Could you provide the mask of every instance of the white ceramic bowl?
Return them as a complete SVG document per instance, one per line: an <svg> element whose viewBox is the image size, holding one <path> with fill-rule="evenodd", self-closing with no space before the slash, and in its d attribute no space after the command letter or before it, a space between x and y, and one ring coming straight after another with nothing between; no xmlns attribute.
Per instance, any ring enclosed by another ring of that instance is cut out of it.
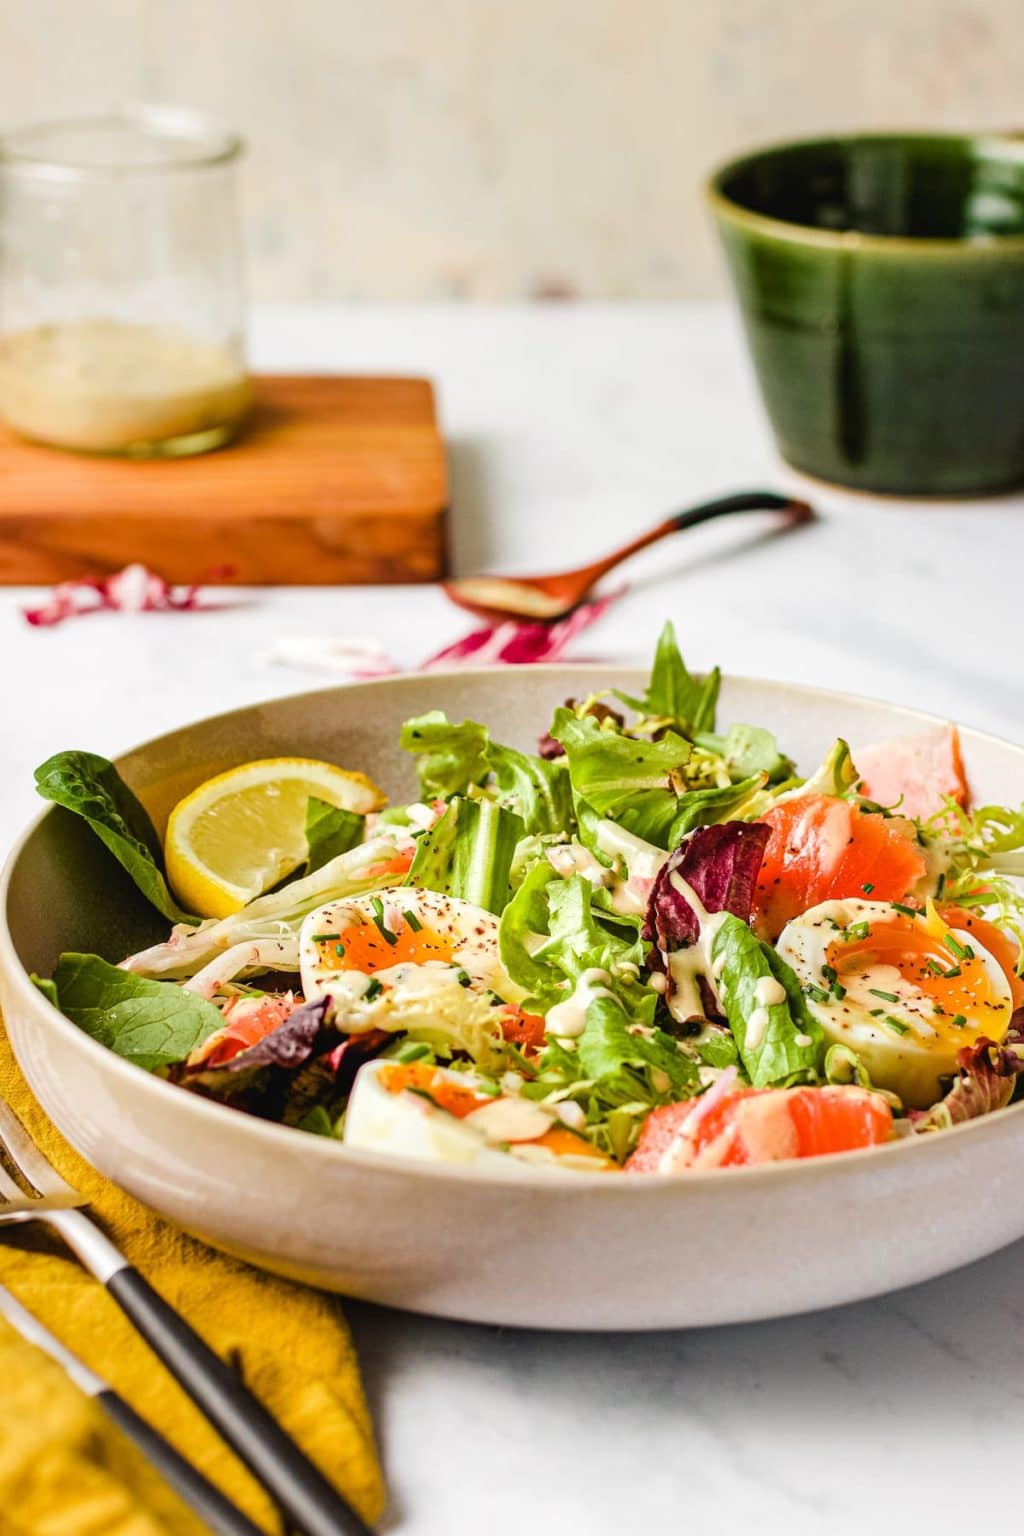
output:
<svg viewBox="0 0 1024 1536"><path fill-rule="evenodd" d="M48 974L61 949L94 950L117 959L164 931L83 823L52 808L32 825L10 857L0 890L0 994L13 1047L36 1094L59 1128L96 1167L169 1219L254 1263L335 1290L416 1311L482 1322L573 1329L654 1329L766 1318L853 1300L922 1280L989 1253L1024 1234L1024 1105L917 1142L798 1163L660 1179L552 1172L539 1176L512 1163L503 1178L367 1153L256 1119L175 1088L116 1057L63 1018L29 982L30 970ZM613 683L635 693L643 681L635 669L561 666L428 675L329 689L221 715L148 743L119 764L161 825L174 801L209 774L252 757L299 753L365 769L394 794L409 796L414 780L397 743L401 721L430 707L487 721L501 740L530 747L558 702ZM836 734L859 743L928 726L932 717L859 698L732 678L723 685L721 717L769 724L806 770L814 766ZM965 757L975 790L981 798L1019 801L1024 790L1024 750L976 732L964 732Z"/></svg>

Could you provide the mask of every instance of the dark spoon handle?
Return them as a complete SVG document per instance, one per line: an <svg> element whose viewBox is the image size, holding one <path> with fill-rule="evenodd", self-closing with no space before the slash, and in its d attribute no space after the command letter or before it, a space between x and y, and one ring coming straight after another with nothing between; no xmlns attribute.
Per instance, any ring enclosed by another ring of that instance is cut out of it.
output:
<svg viewBox="0 0 1024 1536"><path fill-rule="evenodd" d="M808 521L813 519L814 513L808 504L800 500L776 493L764 491L751 491L720 497L674 515L669 521L676 530L683 530L731 513L762 510L790 511L795 521Z"/></svg>

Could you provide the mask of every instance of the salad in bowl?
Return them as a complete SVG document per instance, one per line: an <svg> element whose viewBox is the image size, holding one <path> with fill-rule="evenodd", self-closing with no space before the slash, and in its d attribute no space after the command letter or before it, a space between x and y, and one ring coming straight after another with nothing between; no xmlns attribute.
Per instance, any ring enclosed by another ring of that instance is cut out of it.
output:
<svg viewBox="0 0 1024 1536"><path fill-rule="evenodd" d="M67 953L38 985L72 1022L120 1055L190 1091L260 1117L374 1152L486 1169L571 1170L661 1178L846 1152L940 1131L1008 1105L1023 1074L1024 808L972 807L953 725L882 743L823 742L821 767L804 779L766 725L717 721L719 674L691 675L666 625L644 693L607 692L569 699L538 727L534 754L501 744L500 722L454 721L435 709L405 721L401 745L417 764L419 798L389 806L368 762L346 767L300 758L260 759L206 781L174 807L161 843L147 813L110 762L85 752L61 752L36 771L40 793L85 819L170 927L164 940L113 963L95 954Z"/></svg>

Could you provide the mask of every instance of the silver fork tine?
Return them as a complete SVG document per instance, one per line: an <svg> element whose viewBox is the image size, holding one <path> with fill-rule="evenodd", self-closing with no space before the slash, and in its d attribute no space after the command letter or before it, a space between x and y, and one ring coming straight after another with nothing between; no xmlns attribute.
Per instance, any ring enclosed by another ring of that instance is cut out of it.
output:
<svg viewBox="0 0 1024 1536"><path fill-rule="evenodd" d="M41 1197L57 1199L72 1203L84 1203L51 1165L32 1140L13 1111L0 1096L0 1140L13 1164ZM7 1199L15 1198L24 1199L23 1192L14 1185L10 1190L0 1183L0 1189Z"/></svg>

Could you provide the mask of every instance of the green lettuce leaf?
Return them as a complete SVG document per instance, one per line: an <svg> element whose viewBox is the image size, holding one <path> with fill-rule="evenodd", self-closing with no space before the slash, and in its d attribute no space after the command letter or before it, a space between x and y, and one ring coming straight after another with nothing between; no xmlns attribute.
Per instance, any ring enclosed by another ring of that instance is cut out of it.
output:
<svg viewBox="0 0 1024 1536"><path fill-rule="evenodd" d="M455 725L441 711L434 711L405 723L401 737L402 747L416 755L422 792L428 799L465 793L473 787L486 786L483 792L522 817L527 835L557 833L571 830L574 824L571 783L564 763L547 761L492 741L487 727L469 720Z"/></svg>
<svg viewBox="0 0 1024 1536"><path fill-rule="evenodd" d="M761 941L742 920L729 914L722 922L711 945L711 958L717 974L718 988L745 1072L755 1087L786 1086L816 1080L824 1045L822 1028L808 1009L796 975L771 946ZM749 1031L749 1020L762 1005L757 1001L757 983L766 978L774 979L785 989L785 1001L767 1006L767 1026L756 1034Z"/></svg>
<svg viewBox="0 0 1024 1536"><path fill-rule="evenodd" d="M689 672L680 653L673 624L667 621L660 634L647 690L640 700L618 692L620 699L645 717L674 722L689 736L702 732L713 731L721 678L720 670L716 667L704 680L696 679Z"/></svg>
<svg viewBox="0 0 1024 1536"><path fill-rule="evenodd" d="M581 801L599 818L612 818L640 837L665 849L678 808L678 797L670 777L688 761L692 751L691 744L671 730L654 743L629 737L612 730L604 730L592 716L578 717L568 707L556 710L550 733L564 749L576 804L577 819L582 816Z"/></svg>
<svg viewBox="0 0 1024 1536"><path fill-rule="evenodd" d="M210 1003L174 983L149 980L111 965L96 955L67 953L60 956L53 978L61 1011L86 1033L121 1056L150 1071L182 1062L191 1052L224 1025L220 1011Z"/></svg>
<svg viewBox="0 0 1024 1536"><path fill-rule="evenodd" d="M545 1010L564 998L585 971L596 967L609 973L608 987L636 1021L652 1024L656 1005L656 995L637 980L648 948L640 938L638 925L594 911L594 888L581 875L561 880L545 862L535 865L503 912L499 930L499 944L503 963L514 981L529 992L533 1006Z"/></svg>
<svg viewBox="0 0 1024 1536"><path fill-rule="evenodd" d="M166 880L161 846L149 815L110 761L94 754L73 750L55 754L34 771L38 794L84 819L129 875L145 898L171 923L193 923L197 920L176 904Z"/></svg>
<svg viewBox="0 0 1024 1536"><path fill-rule="evenodd" d="M700 1089L699 1066L695 1060L679 1050L674 1039L659 1029L631 1030L632 1019L614 998L599 997L588 1006L586 1027L578 1042L577 1057L584 1076L602 1085L622 1078L627 1069L644 1069L664 1074L669 1086L656 1091L682 1097ZM635 1096L637 1089L635 1082L629 1081L627 1085L629 1096Z"/></svg>
<svg viewBox="0 0 1024 1536"><path fill-rule="evenodd" d="M734 784L687 791L679 797L677 812L671 827L669 846L676 847L688 833L701 826L742 818L748 805L753 806L768 782L768 774L762 771L754 773Z"/></svg>
<svg viewBox="0 0 1024 1536"><path fill-rule="evenodd" d="M415 856L405 884L453 895L499 915L509 900L511 867L517 844L524 834L522 819L511 810L486 800L471 800L455 797L437 822L419 838Z"/></svg>
<svg viewBox="0 0 1024 1536"><path fill-rule="evenodd" d="M769 782L780 782L790 777L794 768L793 761L780 752L774 733L763 728L744 724L733 724L724 735L700 732L694 737L697 745L722 757L731 777L745 779L753 775L764 773Z"/></svg>
<svg viewBox="0 0 1024 1536"><path fill-rule="evenodd" d="M433 710L421 716L410 719L402 727L400 740L402 748L416 756L421 789L427 799L465 793L468 788L483 781L490 769L485 756L489 737L486 727L470 720L453 724L441 710Z"/></svg>
<svg viewBox="0 0 1024 1536"><path fill-rule="evenodd" d="M364 816L346 809L336 807L311 796L307 803L305 832L307 841L308 855L303 874L308 875L321 868L337 856L350 850L364 840L366 821Z"/></svg>
<svg viewBox="0 0 1024 1536"><path fill-rule="evenodd" d="M486 753L488 765L493 772L498 799L522 817L527 835L542 835L570 831L575 823L571 781L565 763L548 761L538 756L526 754L490 741Z"/></svg>
<svg viewBox="0 0 1024 1536"><path fill-rule="evenodd" d="M841 738L837 738L829 750L821 765L812 776L777 796L775 803L803 798L812 795L825 795L841 798L849 797L859 782L859 775L852 760L850 746Z"/></svg>

